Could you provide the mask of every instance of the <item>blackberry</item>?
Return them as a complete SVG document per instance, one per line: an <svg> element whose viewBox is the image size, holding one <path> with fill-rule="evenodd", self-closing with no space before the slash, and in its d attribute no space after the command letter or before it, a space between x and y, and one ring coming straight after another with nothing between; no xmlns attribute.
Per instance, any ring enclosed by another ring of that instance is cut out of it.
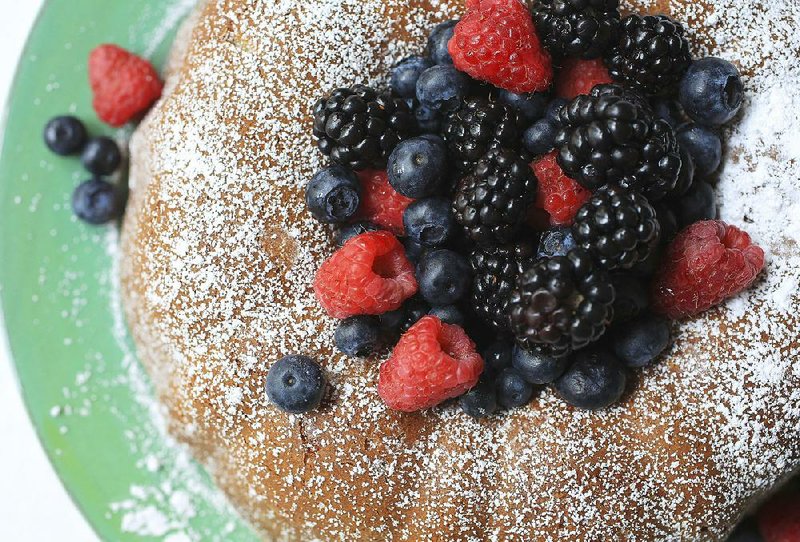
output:
<svg viewBox="0 0 800 542"><path fill-rule="evenodd" d="M451 160L460 171L466 171L474 167L476 162L490 149L498 146L513 149L518 148L521 141L522 130L519 114L515 108L509 105L484 98L468 98L461 103L459 107L448 114L442 125L442 136L447 144Z"/></svg>
<svg viewBox="0 0 800 542"><path fill-rule="evenodd" d="M544 353L556 357L563 357L592 343L601 337L612 320L615 291L610 279L604 270L595 266L589 253L582 249L576 249L563 256L540 259L521 274L511 295L508 306L511 329L521 347L532 352Z"/></svg>
<svg viewBox="0 0 800 542"><path fill-rule="evenodd" d="M329 97L318 100L314 108L314 136L318 138L318 147L323 154L330 157L333 162L357 170L385 167L387 159L398 143L412 135L416 127L416 120L407 102L388 93L380 93L369 87L362 85L357 85L352 87L335 89Z"/></svg>
<svg viewBox="0 0 800 542"><path fill-rule="evenodd" d="M491 249L477 249L472 252L469 259L473 272L473 279L470 297L470 304L473 312L487 324L498 330L508 330L509 324L507 310L507 306L510 295L515 286L516 280L523 270L531 265L535 258L534 252L531 247L525 244L520 243Z"/></svg>
<svg viewBox="0 0 800 542"><path fill-rule="evenodd" d="M638 263L647 259L659 240L660 226L654 209L645 197L633 190L616 185L608 185L596 191L587 203L579 209L572 227L573 235L578 245L588 251L601 266L609 270L620 269L629 269Z"/></svg>
<svg viewBox="0 0 800 542"><path fill-rule="evenodd" d="M630 15L621 20L619 32L619 41L609 52L606 58L606 63L614 80L652 95L665 95L674 90L691 64L691 56L683 25L663 15L650 16Z"/></svg>
<svg viewBox="0 0 800 542"><path fill-rule="evenodd" d="M569 56L573 57L577 56L587 59L597 58L605 54L607 50L617 42L620 19L618 8L619 0L539 0L531 10L538 33L546 48L557 57Z"/></svg>
<svg viewBox="0 0 800 542"><path fill-rule="evenodd" d="M680 148L672 128L663 120L655 119L645 100L639 95L614 84L595 86L590 95L578 96L559 111L560 130L556 137L559 164L567 175L592 191L608 183L615 183L638 190L652 201L660 200L676 186L681 167Z"/></svg>
<svg viewBox="0 0 800 542"><path fill-rule="evenodd" d="M504 149L496 148L489 151L478 163L473 172L461 180L457 188L453 204L455 218L464 228L468 236L476 243L482 246L502 245L511 242L521 226L530 205L536 199L537 181L527 161L516 152Z"/></svg>

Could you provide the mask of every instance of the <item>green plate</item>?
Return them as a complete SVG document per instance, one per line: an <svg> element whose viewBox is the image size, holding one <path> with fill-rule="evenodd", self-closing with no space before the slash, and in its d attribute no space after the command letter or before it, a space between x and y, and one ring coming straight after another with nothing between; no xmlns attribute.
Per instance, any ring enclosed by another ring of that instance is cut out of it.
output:
<svg viewBox="0 0 800 542"><path fill-rule="evenodd" d="M60 158L49 153L42 143L42 129L48 118L69 112L85 120L92 134L127 138L129 130L111 131L95 118L86 76L86 58L95 45L110 41L150 58L159 66L163 63L177 26L195 2L184 0L138 0L134 2L95 0L54 0L46 3L25 49L10 99L0 161L0 293L11 348L26 405L48 455L74 500L103 540L115 541L258 540L251 530L238 518L198 465L165 434L147 377L133 355L132 344L119 311L114 253L118 234L116 227L92 228L73 219L69 204L73 188L87 176L76 158Z"/></svg>

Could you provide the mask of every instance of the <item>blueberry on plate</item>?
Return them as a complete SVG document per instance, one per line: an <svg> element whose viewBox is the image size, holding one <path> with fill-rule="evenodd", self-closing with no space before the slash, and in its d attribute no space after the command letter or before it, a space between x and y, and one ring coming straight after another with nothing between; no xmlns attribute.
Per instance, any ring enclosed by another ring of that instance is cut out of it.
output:
<svg viewBox="0 0 800 542"><path fill-rule="evenodd" d="M458 253L447 249L440 249L429 252L422 258L417 267L417 280L419 284L419 290L423 298L432 305L437 306L453 304L462 299L469 289L471 282L471 268L466 259Z"/></svg>
<svg viewBox="0 0 800 542"><path fill-rule="evenodd" d="M346 224L336 229L334 236L334 241L337 247L341 247L349 240L359 235L369 232L379 231L381 229L376 225L367 221L361 221L348 224Z"/></svg>
<svg viewBox="0 0 800 542"><path fill-rule="evenodd" d="M90 139L85 145L81 154L81 160L84 167L91 173L95 175L109 175L115 172L120 166L122 159L121 152L118 145L113 139L106 137L96 137Z"/></svg>
<svg viewBox="0 0 800 542"><path fill-rule="evenodd" d="M549 100L549 97L544 93L514 93L510 91L501 89L496 95L499 101L514 108L519 114L520 119L526 126L544 117Z"/></svg>
<svg viewBox="0 0 800 542"><path fill-rule="evenodd" d="M741 107L744 99L744 88L737 68L729 62L715 57L707 57L696 61L691 64L680 83L679 92L679 100L688 116L700 124L708 126L719 126L728 122L737 114Z"/></svg>
<svg viewBox="0 0 800 542"><path fill-rule="evenodd" d="M449 20L435 26L428 39L426 52L435 64L446 65L452 65L453 61L448 49L448 44L454 34L455 25L459 22L456 20Z"/></svg>
<svg viewBox="0 0 800 542"><path fill-rule="evenodd" d="M555 125L559 125L559 115L561 108L569 102L569 100L562 98L554 98L548 105L545 112L545 118Z"/></svg>
<svg viewBox="0 0 800 542"><path fill-rule="evenodd" d="M462 100L469 90L470 86L470 78L451 65L436 65L424 71L417 82L417 99L423 105L435 111L445 111L454 107Z"/></svg>
<svg viewBox="0 0 800 542"><path fill-rule="evenodd" d="M501 340L497 340L491 344L483 351L483 355L485 366L485 373L491 375L497 375L507 368L511 367L512 361L512 355L514 347L511 342Z"/></svg>
<svg viewBox="0 0 800 542"><path fill-rule="evenodd" d="M649 365L669 346L671 338L671 330L669 321L661 317L653 315L646 315L619 328L614 332L612 341L614 352L623 363L630 367L637 368Z"/></svg>
<svg viewBox="0 0 800 542"><path fill-rule="evenodd" d="M647 287L643 281L638 277L630 273L619 272L612 274L611 278L615 291L615 299L613 304L614 314L614 322L619 323L628 322L636 318L649 308L649 292Z"/></svg>
<svg viewBox="0 0 800 542"><path fill-rule="evenodd" d="M334 337L335 344L339 350L347 356L356 357L365 357L373 353L378 349L380 342L380 324L378 318L371 316L355 316L346 319L341 322L335 332Z"/></svg>
<svg viewBox="0 0 800 542"><path fill-rule="evenodd" d="M497 411L497 397L494 385L489 382L482 382L459 398L459 405L464 413L474 418L479 419L489 417Z"/></svg>
<svg viewBox="0 0 800 542"><path fill-rule="evenodd" d="M531 384L547 384L554 381L563 374L569 364L569 357L554 358L541 353L530 352L517 346L513 348L512 365L515 371Z"/></svg>
<svg viewBox="0 0 800 542"><path fill-rule="evenodd" d="M444 323L452 325L457 325L463 327L465 324L465 317L463 311L456 305L447 305L445 306L438 306L432 307L428 314L436 317Z"/></svg>
<svg viewBox="0 0 800 542"><path fill-rule="evenodd" d="M268 397L272 403L285 412L296 414L308 412L318 407L322 400L325 391L326 379L320 365L307 356L297 355L290 355L280 359L269 370L266 381L266 389Z"/></svg>
<svg viewBox="0 0 800 542"><path fill-rule="evenodd" d="M594 410L601 409L616 403L621 397L624 391L626 382L626 373L623 365L612 353L602 348L594 348L576 353L572 364L562 376L554 384L555 389L561 398L568 403L581 409Z"/></svg>
<svg viewBox="0 0 800 542"><path fill-rule="evenodd" d="M537 121L524 132L523 139L523 144L526 150L536 156L540 156L548 153L555 147L555 140L558 130L550 120L546 119L542 119Z"/></svg>
<svg viewBox="0 0 800 542"><path fill-rule="evenodd" d="M74 214L84 222L94 225L102 225L121 217L124 210L124 196L112 183L99 179L91 179L81 184L75 189L72 199L72 206Z"/></svg>
<svg viewBox="0 0 800 542"><path fill-rule="evenodd" d="M431 135L425 135L406 140L397 145L388 159L387 170L389 183L397 192L407 197L415 199L431 196L438 191L447 173L447 152L445 143L439 136Z"/></svg>
<svg viewBox="0 0 800 542"><path fill-rule="evenodd" d="M46 125L44 131L44 140L47 147L54 153L58 155L65 156L76 154L82 150L88 138L87 130L82 122L74 116L61 116L51 119Z"/></svg>
<svg viewBox="0 0 800 542"><path fill-rule="evenodd" d="M450 199L443 197L430 197L415 201L408 206L404 212L403 221L407 236L415 242L425 247L439 247L449 240L456 227L455 219L452 214Z"/></svg>
<svg viewBox="0 0 800 542"><path fill-rule="evenodd" d="M504 369L498 376L495 382L495 388L497 396L497 401L503 408L508 409L518 408L527 404L531 399L534 391L533 386L529 382L513 369Z"/></svg>
<svg viewBox="0 0 800 542"><path fill-rule="evenodd" d="M577 246L570 227L556 227L546 231L541 235L537 251L537 258L551 257L556 256L565 256L568 252Z"/></svg>
<svg viewBox="0 0 800 542"><path fill-rule="evenodd" d="M697 124L691 123L680 128L677 133L677 137L681 147L685 148L693 158L697 174L701 176L707 176L716 172L720 165L722 160L722 142L720 136L712 129Z"/></svg>
<svg viewBox="0 0 800 542"><path fill-rule="evenodd" d="M339 223L348 221L356 212L360 203L360 193L361 189L359 181L355 173L346 167L337 165L323 169L318 172L307 185L305 197L308 209L317 220L324 223Z"/></svg>
<svg viewBox="0 0 800 542"><path fill-rule="evenodd" d="M679 226L683 228L699 221L715 219L717 215L716 196L713 187L708 183L704 181L697 181L692 187L674 206Z"/></svg>
<svg viewBox="0 0 800 542"><path fill-rule="evenodd" d="M398 96L404 98L414 98L416 95L416 87L417 81L422 72L435 64L428 58L420 56L411 56L402 60L393 68L391 76L391 90Z"/></svg>

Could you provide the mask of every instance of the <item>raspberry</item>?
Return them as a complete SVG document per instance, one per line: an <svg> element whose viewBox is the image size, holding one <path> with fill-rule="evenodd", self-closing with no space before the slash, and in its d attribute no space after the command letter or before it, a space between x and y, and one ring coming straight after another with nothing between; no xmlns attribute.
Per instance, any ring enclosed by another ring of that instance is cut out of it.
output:
<svg viewBox="0 0 800 542"><path fill-rule="evenodd" d="M456 26L448 48L456 68L477 79L489 82L493 85L516 93L542 91L548 88L553 76L551 59L548 52L541 45L529 12L519 0L483 0L470 2L471 8Z"/></svg>
<svg viewBox="0 0 800 542"><path fill-rule="evenodd" d="M387 172L378 170L365 170L357 173L362 186L361 203L357 215L360 219L369 221L391 231L397 235L405 235L403 216L405 210L414 200L398 193L389 183Z"/></svg>
<svg viewBox="0 0 800 542"><path fill-rule="evenodd" d="M695 315L718 304L750 286L764 266L764 251L752 243L749 235L737 228L720 221L704 221L693 224L679 234L668 247L660 270L655 279L653 293L653 308L658 312L674 319Z"/></svg>
<svg viewBox="0 0 800 542"><path fill-rule="evenodd" d="M391 409L409 412L430 408L444 401L461 395L476 385L484 367L483 359L476 351L476 346L461 327L442 323L437 317L426 316L421 319L402 336L391 356L381 367L378 388L379 395Z"/></svg>
<svg viewBox="0 0 800 542"><path fill-rule="evenodd" d="M539 190L535 206L548 212L550 225L571 225L579 208L591 198L591 191L582 186L574 180L566 176L556 160L557 151L553 151L532 164L534 172L539 182Z"/></svg>
<svg viewBox="0 0 800 542"><path fill-rule="evenodd" d="M564 63L555 80L555 91L557 96L570 100L582 94L588 95L594 86L613 82L608 70L601 59L584 60L569 57Z"/></svg>
<svg viewBox="0 0 800 542"><path fill-rule="evenodd" d="M314 290L319 301L330 316L341 319L357 315L377 315L398 309L404 301L413 296L418 289L413 266L407 259L402 244L389 232L380 231L365 233L349 240L320 267L314 280Z"/></svg>
<svg viewBox="0 0 800 542"><path fill-rule="evenodd" d="M92 51L89 58L89 78L94 97L93 106L99 118L113 127L120 127L147 111L154 102L160 98L163 90L163 84L151 63L146 60L115 45L99 45Z"/></svg>
<svg viewBox="0 0 800 542"><path fill-rule="evenodd" d="M758 517L759 530L766 542L795 542L800 541L800 494L791 493L776 497L767 503L761 510Z"/></svg>

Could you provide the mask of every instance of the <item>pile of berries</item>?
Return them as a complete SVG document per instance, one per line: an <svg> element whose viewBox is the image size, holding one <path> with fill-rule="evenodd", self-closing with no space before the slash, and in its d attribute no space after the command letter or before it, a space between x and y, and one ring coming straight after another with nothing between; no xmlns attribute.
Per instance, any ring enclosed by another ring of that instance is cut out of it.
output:
<svg viewBox="0 0 800 542"><path fill-rule="evenodd" d="M743 231L715 219L714 174L720 168L722 143L717 129L734 118L743 103L743 86L735 66L716 57L693 60L683 25L665 16L620 15L617 0L537 0L530 11L518 0L472 0L461 20L444 22L433 29L424 55L408 57L395 66L385 91L357 85L320 98L314 108L314 133L331 164L309 182L306 194L308 209L318 221L333 225L338 251L319 268L313 289L329 315L342 320L335 334L336 347L347 356L365 356L392 348L379 373L378 392L390 408L406 411L425 409L457 396L465 413L478 418L527 404L541 386L549 385L567 402L579 408L600 409L617 402L624 393L629 372L653 363L670 345L672 321L696 315L750 286L764 266L764 254Z"/></svg>

